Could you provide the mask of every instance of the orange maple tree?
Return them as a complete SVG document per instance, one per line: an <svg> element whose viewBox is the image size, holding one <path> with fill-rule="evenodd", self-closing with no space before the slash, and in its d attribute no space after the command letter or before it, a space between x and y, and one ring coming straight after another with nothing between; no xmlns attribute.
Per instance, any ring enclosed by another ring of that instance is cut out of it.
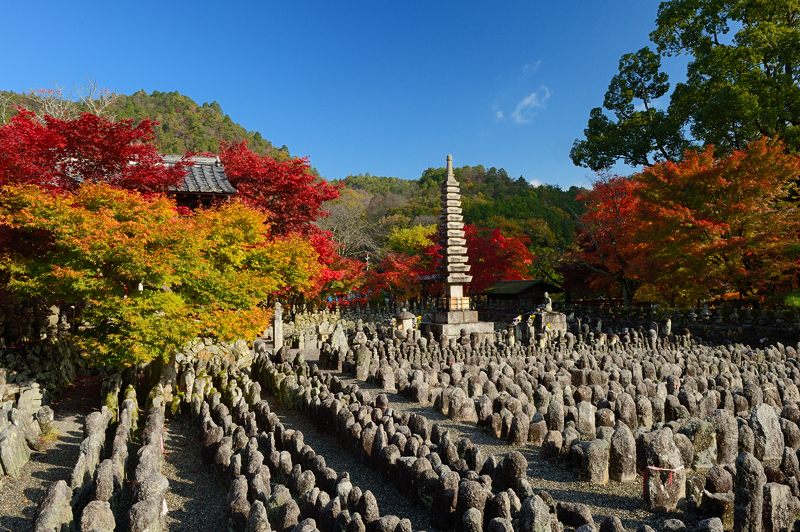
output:
<svg viewBox="0 0 800 532"><path fill-rule="evenodd" d="M796 198L800 165L800 156L788 152L781 143L764 138L724 157L715 157L713 145L701 150L688 150L681 161L657 163L630 177L615 177L598 183L583 197L586 207L577 237L577 250L570 256L595 271L596 280L612 281L627 302L631 302L637 289L645 283L650 285L661 300L693 303L700 299L734 293L743 298L760 298L796 287L800 260L800 214Z"/></svg>
<svg viewBox="0 0 800 532"><path fill-rule="evenodd" d="M715 158L712 145L701 151L687 151L683 161L658 163L635 176L641 201L640 227L637 238L649 244L653 259L661 266L656 283L666 288L682 290L681 295L738 293L742 297L759 297L787 287L797 275L800 256L800 214L797 201L793 199L800 173L800 156L787 152L780 142L762 139L721 158Z"/></svg>

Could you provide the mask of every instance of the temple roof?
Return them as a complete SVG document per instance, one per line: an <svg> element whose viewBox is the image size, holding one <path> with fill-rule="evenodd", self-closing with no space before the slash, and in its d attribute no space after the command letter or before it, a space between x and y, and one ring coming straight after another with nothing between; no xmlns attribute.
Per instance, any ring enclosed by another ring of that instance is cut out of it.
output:
<svg viewBox="0 0 800 532"><path fill-rule="evenodd" d="M519 295L525 292L534 290L539 291L544 291L558 293L562 291L560 287L546 281L535 279L537 280L512 280L500 281L483 291L483 295Z"/></svg>
<svg viewBox="0 0 800 532"><path fill-rule="evenodd" d="M182 193L217 194L224 195L236 194L237 190L231 184L218 157L202 157L198 156L189 158L192 164L188 167L182 183L175 187L171 187L171 191ZM175 165L182 157L174 155L166 155L162 158L167 165Z"/></svg>

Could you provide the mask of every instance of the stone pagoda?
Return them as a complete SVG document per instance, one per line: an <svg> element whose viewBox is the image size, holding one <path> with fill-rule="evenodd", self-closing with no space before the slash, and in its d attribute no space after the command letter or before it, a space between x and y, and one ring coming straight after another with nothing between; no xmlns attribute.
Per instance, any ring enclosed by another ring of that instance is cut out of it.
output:
<svg viewBox="0 0 800 532"><path fill-rule="evenodd" d="M462 335L462 330L469 336L476 332L481 338L494 333L494 323L478 321L478 311L470 309L470 298L465 295L464 287L471 282L470 268L462 213L460 187L453 170L452 157L447 155L447 174L442 186L442 212L438 226L438 236L442 251L442 259L437 277L443 282L443 296L438 300L436 309L429 322L423 324L423 328L428 328L438 337L456 338Z"/></svg>

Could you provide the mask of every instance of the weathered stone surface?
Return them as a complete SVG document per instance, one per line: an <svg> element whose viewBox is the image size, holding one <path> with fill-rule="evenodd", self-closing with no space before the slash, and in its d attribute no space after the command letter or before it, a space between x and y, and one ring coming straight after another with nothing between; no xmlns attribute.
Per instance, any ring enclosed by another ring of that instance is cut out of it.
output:
<svg viewBox="0 0 800 532"><path fill-rule="evenodd" d="M681 433L685 434L692 442L693 458L690 464L692 468L699 471L706 471L717 462L717 450L716 431L713 424L709 422L701 420L693 419L686 423L681 429Z"/></svg>
<svg viewBox="0 0 800 532"><path fill-rule="evenodd" d="M162 521L162 513L164 509L163 501L152 500L143 500L138 502L132 506L129 514L130 518L130 527L132 532L148 532L156 530L162 530L161 519Z"/></svg>
<svg viewBox="0 0 800 532"><path fill-rule="evenodd" d="M594 526L594 521L590 510L586 505L578 503L574 503L558 502L556 506L559 521L565 525L576 529L581 526L585 525Z"/></svg>
<svg viewBox="0 0 800 532"><path fill-rule="evenodd" d="M82 511L80 527L81 532L114 532L116 524L113 511L109 502L105 501L93 500Z"/></svg>
<svg viewBox="0 0 800 532"><path fill-rule="evenodd" d="M770 482L764 488L763 525L765 530L779 531L784 530L790 530L794 524L798 509L796 501L792 495L791 490L788 485Z"/></svg>
<svg viewBox="0 0 800 532"><path fill-rule="evenodd" d="M723 523L721 519L717 517L713 517L711 518L702 520L698 522L695 528L696 532L724 532L725 528L723 527Z"/></svg>
<svg viewBox="0 0 800 532"><path fill-rule="evenodd" d="M599 531L602 532L624 532L625 529L619 517L615 516L611 516L604 519L601 523Z"/></svg>
<svg viewBox="0 0 800 532"><path fill-rule="evenodd" d="M63 529L69 530L73 523L73 516L71 504L72 495L72 491L64 480L59 480L51 485L46 493L39 506L34 526L35 532L44 532L59 531Z"/></svg>
<svg viewBox="0 0 800 532"><path fill-rule="evenodd" d="M587 401L582 401L577 406L577 419L576 423L578 431L582 440L590 440L594 439L596 435L595 418L596 407Z"/></svg>
<svg viewBox="0 0 800 532"><path fill-rule="evenodd" d="M611 480L622 482L632 481L636 479L636 443L633 435L630 429L624 423L618 422L612 435L610 444L609 467L609 476Z"/></svg>
<svg viewBox="0 0 800 532"><path fill-rule="evenodd" d="M468 397L464 391L460 388L456 388L450 397L449 412L449 416L455 421L470 423L478 423L478 416L475 407L474 401Z"/></svg>
<svg viewBox="0 0 800 532"><path fill-rule="evenodd" d="M533 532L551 532L552 528L552 519L547 504L537 494L529 497L522 503L520 520L522 529Z"/></svg>
<svg viewBox="0 0 800 532"><path fill-rule="evenodd" d="M471 480L462 480L459 485L456 514L460 514L465 512L469 509L474 509L478 511L482 517L487 499L490 494L479 482Z"/></svg>
<svg viewBox="0 0 800 532"><path fill-rule="evenodd" d="M518 451L510 451L503 459L499 466L494 478L494 481L498 487L502 489L515 487L518 480L526 478L528 463L524 456Z"/></svg>
<svg viewBox="0 0 800 532"><path fill-rule="evenodd" d="M13 477L17 477L21 474L23 466L29 461L31 452L20 429L13 425L8 425L0 434L0 463L6 474Z"/></svg>
<svg viewBox="0 0 800 532"><path fill-rule="evenodd" d="M730 472L719 466L713 466L708 472L705 479L705 490L711 493L723 493L732 492L734 487L733 478Z"/></svg>
<svg viewBox="0 0 800 532"><path fill-rule="evenodd" d="M371 361L372 353L367 347L362 345L356 349L356 378L359 380L366 381L369 375L369 370Z"/></svg>
<svg viewBox="0 0 800 532"><path fill-rule="evenodd" d="M715 411L710 418L710 420L716 432L717 454L716 460L718 464L730 464L734 463L738 452L738 429L735 417L730 411L720 409Z"/></svg>
<svg viewBox="0 0 800 532"><path fill-rule="evenodd" d="M580 478L593 484L604 485L608 483L609 477L609 460L610 446L607 441L598 439L590 442L584 442L581 444L583 448L583 455Z"/></svg>
<svg viewBox="0 0 800 532"><path fill-rule="evenodd" d="M718 518L726 530L733 530L734 522L734 512L735 508L734 501L734 494L731 492L715 493L704 493L701 506L702 514L706 516Z"/></svg>
<svg viewBox="0 0 800 532"><path fill-rule="evenodd" d="M238 475L231 483L228 494L227 508L230 521L232 525L238 529L242 529L246 527L249 519L251 506L248 500L248 486L246 477L243 475Z"/></svg>
<svg viewBox="0 0 800 532"><path fill-rule="evenodd" d="M260 500L255 500L251 505L247 523L246 532L270 532L271 529L264 503Z"/></svg>
<svg viewBox="0 0 800 532"><path fill-rule="evenodd" d="M780 426L779 418L774 408L766 404L761 404L752 411L750 418L750 426L753 432L754 438L754 448L753 453L757 459L763 463L780 464L784 446L784 440L783 433Z"/></svg>
<svg viewBox="0 0 800 532"><path fill-rule="evenodd" d="M686 473L681 455L674 441L672 431L668 428L662 428L645 436L645 453L646 475L644 493L646 502L651 510L668 512L675 509L678 503L685 495Z"/></svg>
<svg viewBox="0 0 800 532"><path fill-rule="evenodd" d="M736 479L734 525L734 531L751 531L758 532L762 530L762 513L764 497L764 487L766 480L762 464L751 453L741 452L737 458L736 463Z"/></svg>
<svg viewBox="0 0 800 532"><path fill-rule="evenodd" d="M101 462L96 471L95 484L95 499L106 502L110 501L114 493L115 486L114 475L114 465L112 459L106 459Z"/></svg>
<svg viewBox="0 0 800 532"><path fill-rule="evenodd" d="M37 410L35 417L39 425L40 429L43 434L49 434L53 432L54 413L52 409L48 406L42 406Z"/></svg>
<svg viewBox="0 0 800 532"><path fill-rule="evenodd" d="M464 532L483 532L483 517L480 511L475 508L469 508L462 514L461 531Z"/></svg>
<svg viewBox="0 0 800 532"><path fill-rule="evenodd" d="M530 417L524 411L517 411L514 415L509 432L509 439L508 437L509 444L516 445L524 445L528 440L528 436L530 425Z"/></svg>

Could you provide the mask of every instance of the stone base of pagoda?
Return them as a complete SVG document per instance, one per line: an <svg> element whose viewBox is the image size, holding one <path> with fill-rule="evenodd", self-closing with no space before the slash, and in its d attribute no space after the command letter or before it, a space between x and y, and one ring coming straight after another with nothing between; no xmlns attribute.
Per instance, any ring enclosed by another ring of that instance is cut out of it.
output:
<svg viewBox="0 0 800 532"><path fill-rule="evenodd" d="M472 322L452 323L447 323L425 322L421 323L421 329L424 335L431 331L436 339L440 340L445 336L448 340L461 338L462 330L465 331L467 337L471 337L473 333L477 334L480 342L487 338L494 338L494 322L470 321Z"/></svg>
<svg viewBox="0 0 800 532"><path fill-rule="evenodd" d="M466 331L466 336L469 337L474 333L478 333L480 342L494 333L494 322L489 322L479 321L477 310L437 310L431 315L430 320L422 323L421 326L424 334L428 331L433 332L434 337L440 340L445 336L448 340L453 338L458 339L461 335L462 330Z"/></svg>
<svg viewBox="0 0 800 532"><path fill-rule="evenodd" d="M478 311L474 310L436 310L431 317L431 323L450 324L456 324L473 323L479 321L478 315Z"/></svg>

